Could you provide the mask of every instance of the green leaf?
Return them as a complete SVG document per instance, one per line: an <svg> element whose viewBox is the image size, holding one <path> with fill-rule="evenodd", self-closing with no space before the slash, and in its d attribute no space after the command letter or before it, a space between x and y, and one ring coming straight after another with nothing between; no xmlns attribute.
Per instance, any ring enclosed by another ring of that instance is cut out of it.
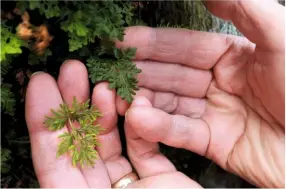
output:
<svg viewBox="0 0 286 189"><path fill-rule="evenodd" d="M11 159L12 161L11 152L10 150L5 148L1 148L1 173L4 174L9 172L11 168L11 164L10 166L9 162Z"/></svg>
<svg viewBox="0 0 286 189"><path fill-rule="evenodd" d="M117 94L129 103L132 102L135 91L138 90L137 85L138 82L136 78L140 71L136 66L136 65L132 63L132 59L136 52L136 49L132 48L122 50L114 49L114 55L117 59L105 59L97 57L92 57L87 60L87 65L89 73L89 76L94 83L100 81L109 81L109 88L117 90Z"/></svg>
<svg viewBox="0 0 286 189"><path fill-rule="evenodd" d="M2 84L1 87L1 109L2 109L9 115L13 116L15 111L15 106L16 102L14 93L11 91L11 87L13 86L6 84Z"/></svg>
<svg viewBox="0 0 286 189"><path fill-rule="evenodd" d="M53 109L51 110L52 114L51 116L46 116L46 118L44 122L44 124L49 130L53 131L62 129L65 126L68 119L68 109L67 105L64 104L63 103L57 111Z"/></svg>
<svg viewBox="0 0 286 189"><path fill-rule="evenodd" d="M53 116L47 116L44 123L51 130L57 130L61 128L66 125L69 127L70 132L67 132L59 136L61 142L59 145L57 153L57 157L69 152L72 156L72 164L75 166L79 164L83 166L87 164L88 165L92 165L97 157L97 153L94 148L99 145L97 138L99 132L103 130L99 125L94 125L94 123L101 114L95 106L90 106L90 100L81 103L74 97L70 106L64 103L59 106L61 107L57 110L51 110ZM80 127L74 125L75 122L79 123Z"/></svg>
<svg viewBox="0 0 286 189"><path fill-rule="evenodd" d="M40 6L41 4L40 3L42 2L38 1L29 1L29 7L32 11L33 10L37 8L38 8L42 7Z"/></svg>
<svg viewBox="0 0 286 189"><path fill-rule="evenodd" d="M11 32L11 28L7 27L4 23L1 23L1 57L0 62L4 61L8 55L17 55L22 53L21 46L22 48L23 44L22 41L18 38L16 34Z"/></svg>
<svg viewBox="0 0 286 189"><path fill-rule="evenodd" d="M87 27L82 24L83 23L78 22L78 23L73 24L76 26L74 26L76 30L78 36L86 36L87 35L89 31Z"/></svg>
<svg viewBox="0 0 286 189"><path fill-rule="evenodd" d="M66 132L66 133L63 134L58 137L62 139L62 140L60 144L59 145L57 153L57 157L58 157L67 152L68 152L73 144L73 140L74 140L73 136L71 134Z"/></svg>

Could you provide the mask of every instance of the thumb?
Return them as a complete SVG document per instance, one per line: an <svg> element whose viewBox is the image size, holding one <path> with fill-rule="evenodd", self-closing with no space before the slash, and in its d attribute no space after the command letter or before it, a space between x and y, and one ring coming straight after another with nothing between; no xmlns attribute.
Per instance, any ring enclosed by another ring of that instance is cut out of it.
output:
<svg viewBox="0 0 286 189"><path fill-rule="evenodd" d="M284 16L285 12L285 8L281 5L275 1L271 0L241 0L219 1L213 1L206 0L204 3L208 9L210 11L215 15L223 19L232 21L237 28L251 41L257 45L261 49L274 51L279 50L281 51L281 47L284 47L285 32L285 18ZM284 48L282 49L284 53Z"/></svg>
<svg viewBox="0 0 286 189"><path fill-rule="evenodd" d="M179 115L171 115L161 110L148 106L134 106L129 109L126 118L136 133L143 139L150 142L160 142L165 144L171 146L179 148L183 148L204 156L207 150L208 144L209 144L210 134L207 124L203 121L199 119L194 119Z"/></svg>

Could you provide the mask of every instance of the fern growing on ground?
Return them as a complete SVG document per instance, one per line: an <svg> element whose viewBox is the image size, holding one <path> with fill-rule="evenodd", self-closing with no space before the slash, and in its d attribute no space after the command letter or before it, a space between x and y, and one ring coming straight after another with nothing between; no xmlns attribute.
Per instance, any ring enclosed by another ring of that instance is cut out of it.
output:
<svg viewBox="0 0 286 189"><path fill-rule="evenodd" d="M1 57L0 61L1 69L1 110L3 110L8 114L12 116L14 114L15 106L15 97L13 93L12 91L11 93L11 85L7 83L3 82L3 76L8 72L11 67L11 63L13 58L18 55L22 53L22 51L21 47L23 46L23 42L19 39L17 35L12 32L12 28L6 25L4 21L1 24Z"/></svg>
<svg viewBox="0 0 286 189"><path fill-rule="evenodd" d="M15 107L15 97L13 92L11 92L11 85L7 84L1 84L1 109L2 109L8 114L12 116L14 115Z"/></svg>
<svg viewBox="0 0 286 189"><path fill-rule="evenodd" d="M77 54L81 55L79 58L93 67L88 66L89 73L93 82L106 80L110 82L110 88L115 88L120 96L127 101L131 102L137 82L136 76L140 71L131 62L133 57L130 55L135 55L135 50L124 52L122 50L116 49L113 43L114 40L123 40L124 34L124 27L130 25L136 20L133 16L134 6L131 2L111 1L54 1L50 2L44 1L20 1L17 2L18 14L22 15L27 14L27 10L33 11L37 11L48 19L55 19L58 24L50 26L67 33L67 37L69 54ZM114 70L115 67L121 78L120 83L111 81L118 78L111 74L109 70ZM47 60L48 56L53 54L49 48L49 53L46 53L47 49L43 49L44 60ZM32 53L29 55L30 59L36 59ZM52 40L57 40L57 36L51 36ZM122 57L118 57L120 53L127 56ZM107 60L112 60L113 62L106 64ZM101 54L109 59L101 58ZM103 69L95 69L95 67L100 67ZM108 46L102 45L107 42ZM32 28L37 26L31 24ZM50 37L50 33L45 35ZM126 73L130 74L131 76L126 75ZM59 11L59 7L61 7L61 11ZM31 61L35 63L39 61ZM127 67L128 72L125 71ZM42 57L40 55L38 59ZM105 77L99 77L100 75Z"/></svg>

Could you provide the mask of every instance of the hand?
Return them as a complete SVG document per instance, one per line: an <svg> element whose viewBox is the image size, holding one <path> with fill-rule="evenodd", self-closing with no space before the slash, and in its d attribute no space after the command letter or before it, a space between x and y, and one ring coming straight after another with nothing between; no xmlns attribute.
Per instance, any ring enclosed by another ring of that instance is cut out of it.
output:
<svg viewBox="0 0 286 189"><path fill-rule="evenodd" d="M94 87L91 100L93 105L97 107L103 115L97 122L106 130L98 137L101 147L97 148L100 158L97 160L94 168L85 168L73 167L70 156L66 155L56 158L56 153L59 143L58 135L67 131L67 127L57 132L50 131L45 128L43 124L45 116L50 114L50 109L57 109L61 103L71 104L74 95L78 101L83 102L90 98L88 76L86 68L81 62L70 60L63 64L60 70L58 81L56 81L49 75L45 73L37 73L32 76L27 88L25 112L31 143L33 164L40 186L50 188L57 187L82 188L86 187L99 188L109 188L118 180L132 171L131 165L126 158L121 155L121 144L117 127L116 97L114 90L109 90L107 82L98 84ZM141 179L133 183L132 187L199 187L199 185L181 173L177 171L173 165L164 156L159 154L158 148L157 144L150 143L138 137L126 123L127 146L137 146L134 150L129 150L128 154ZM133 106L140 106L151 107L148 102L138 100Z"/></svg>
<svg viewBox="0 0 286 189"><path fill-rule="evenodd" d="M140 89L136 96L145 96L154 107L130 107L126 119L137 135L143 139L154 143L159 142L175 147L184 148L211 159L223 168L242 177L255 185L262 187L284 187L284 154L285 150L284 95L285 30L284 7L273 1L244 1L215 1L205 2L208 9L221 18L231 20L246 38L228 35L202 32L180 29L137 27L127 28L124 41L116 43L118 47L137 47L135 63L142 71L138 77ZM126 102L117 97L117 110L123 116L129 106Z"/></svg>

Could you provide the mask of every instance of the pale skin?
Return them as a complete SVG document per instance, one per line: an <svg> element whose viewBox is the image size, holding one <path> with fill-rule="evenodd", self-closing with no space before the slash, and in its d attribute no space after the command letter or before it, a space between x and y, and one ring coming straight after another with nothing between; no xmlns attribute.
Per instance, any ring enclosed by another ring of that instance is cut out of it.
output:
<svg viewBox="0 0 286 189"><path fill-rule="evenodd" d="M121 99L114 90L110 90L105 82L96 85L90 97L87 71L83 63L71 59L63 64L57 81L45 72L33 75L28 86L26 98L26 119L30 135L34 167L41 187L110 187L114 182L135 169L141 179L129 186L138 188L169 187L200 187L200 185L183 174L177 171L173 164L159 152L158 141L174 147L187 149L210 159L226 170L238 175L259 187L284 187L285 127L284 95L285 29L284 7L271 0L262 1L236 1L206 2L207 8L217 16L232 21L245 37L239 37L181 29L137 27L128 28L123 42L117 43L118 47L137 47L137 53L134 62L143 72L138 76L140 89L131 105ZM98 122L107 130L99 136L101 146L97 148L100 158L96 161L95 168L72 168L70 156L65 156L57 159L55 155L58 143L58 134L64 132L66 128L58 132L47 131L43 125L44 116L49 113L51 108L57 108L61 102L71 103L74 95L80 102L91 98L93 103L103 112L103 116ZM125 130L129 161L121 155L121 145L117 125L117 113L126 115Z"/></svg>

